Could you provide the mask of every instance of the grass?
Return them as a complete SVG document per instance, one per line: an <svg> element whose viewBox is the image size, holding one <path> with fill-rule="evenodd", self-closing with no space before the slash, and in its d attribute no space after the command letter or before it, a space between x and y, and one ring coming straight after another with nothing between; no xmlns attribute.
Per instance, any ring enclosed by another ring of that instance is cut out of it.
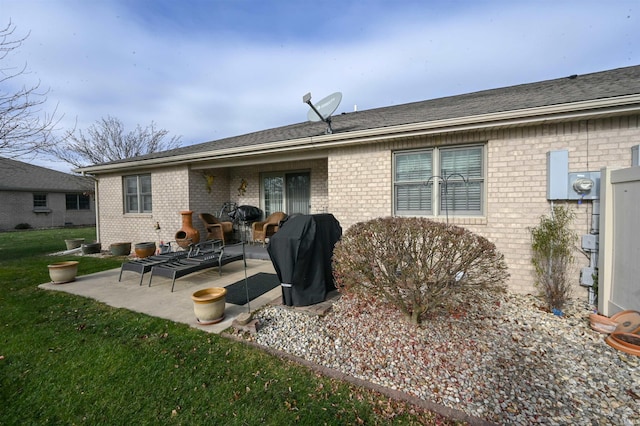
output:
<svg viewBox="0 0 640 426"><path fill-rule="evenodd" d="M118 267L123 259L67 256L51 258L47 253L65 250L64 239L79 237L91 242L95 237L95 228L77 228L0 233L0 401L0 424L137 424L214 424L237 425L272 424L454 424L440 416L388 398L375 392L321 376L295 363L280 359L250 346L169 321L111 307L92 300L64 293L38 289L38 284L50 281L46 265L55 261L80 259L79 275Z"/></svg>

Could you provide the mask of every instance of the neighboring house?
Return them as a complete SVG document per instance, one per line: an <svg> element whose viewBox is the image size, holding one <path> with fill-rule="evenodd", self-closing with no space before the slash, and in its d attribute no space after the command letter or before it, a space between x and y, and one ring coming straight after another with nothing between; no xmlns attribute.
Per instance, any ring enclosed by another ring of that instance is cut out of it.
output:
<svg viewBox="0 0 640 426"><path fill-rule="evenodd" d="M93 179L87 177L77 176L45 168L14 160L0 157L0 231L14 230L17 225L26 224L33 228L46 228L76 225L96 225Z"/></svg>
<svg viewBox="0 0 640 426"><path fill-rule="evenodd" d="M331 212L346 230L360 221L387 216L422 216L463 226L492 240L505 256L510 270L509 288L516 292L534 292L529 228L537 225L541 216L549 214L551 202L568 203L576 213L575 230L580 234L590 233L593 206L588 196L583 200L548 200L548 152L567 151L567 172L600 171L602 167L624 168L632 164L632 147L640 143L640 66L625 68L369 110L339 114L332 118L333 133L328 134L324 122L305 122L81 169L97 178L99 236L104 246L117 241L172 240L180 225L180 210L194 210L194 224L204 233L196 214L203 212L217 214L224 202L258 206L267 214L281 210L287 213ZM580 268L590 263L583 255L577 255L576 284ZM567 184L553 181L550 186ZM301 104L301 117L307 113ZM153 230L157 221L162 229Z"/></svg>

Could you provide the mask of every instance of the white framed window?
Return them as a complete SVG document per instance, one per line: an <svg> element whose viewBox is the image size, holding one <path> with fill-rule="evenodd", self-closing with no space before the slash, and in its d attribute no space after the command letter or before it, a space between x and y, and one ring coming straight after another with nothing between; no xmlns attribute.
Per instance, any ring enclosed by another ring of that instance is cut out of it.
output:
<svg viewBox="0 0 640 426"><path fill-rule="evenodd" d="M483 144L457 147L435 148L395 152L393 160L394 214L398 216L480 216L484 215L485 185L485 150Z"/></svg>
<svg viewBox="0 0 640 426"><path fill-rule="evenodd" d="M143 175L133 175L123 177L124 209L125 213L152 213L152 199L151 176L150 174L145 174Z"/></svg>

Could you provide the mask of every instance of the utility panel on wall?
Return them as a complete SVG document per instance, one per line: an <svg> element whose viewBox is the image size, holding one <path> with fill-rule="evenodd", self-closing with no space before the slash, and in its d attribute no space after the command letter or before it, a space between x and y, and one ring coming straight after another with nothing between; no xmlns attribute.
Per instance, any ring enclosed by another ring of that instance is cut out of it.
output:
<svg viewBox="0 0 640 426"><path fill-rule="evenodd" d="M551 151L547 152L547 200L566 200L568 195L568 150L559 150L557 151Z"/></svg>

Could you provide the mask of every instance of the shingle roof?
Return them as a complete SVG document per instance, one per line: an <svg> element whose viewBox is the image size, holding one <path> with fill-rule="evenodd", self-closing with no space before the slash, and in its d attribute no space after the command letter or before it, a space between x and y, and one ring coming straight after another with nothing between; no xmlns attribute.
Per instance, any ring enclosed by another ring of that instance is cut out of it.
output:
<svg viewBox="0 0 640 426"><path fill-rule="evenodd" d="M624 96L640 94L640 65L612 70L507 87L429 100L342 114L332 117L332 127L335 134L409 124L476 116L491 113L496 113ZM248 147L256 147L271 142L278 142L321 135L325 133L326 125L321 122L304 122L295 124L193 145L106 164L113 164L136 160L166 158L178 155L205 153L221 149Z"/></svg>
<svg viewBox="0 0 640 426"><path fill-rule="evenodd" d="M94 187L93 181L88 177L77 176L18 161L11 159L0 157L0 190L21 191L54 192L77 192L92 191Z"/></svg>

